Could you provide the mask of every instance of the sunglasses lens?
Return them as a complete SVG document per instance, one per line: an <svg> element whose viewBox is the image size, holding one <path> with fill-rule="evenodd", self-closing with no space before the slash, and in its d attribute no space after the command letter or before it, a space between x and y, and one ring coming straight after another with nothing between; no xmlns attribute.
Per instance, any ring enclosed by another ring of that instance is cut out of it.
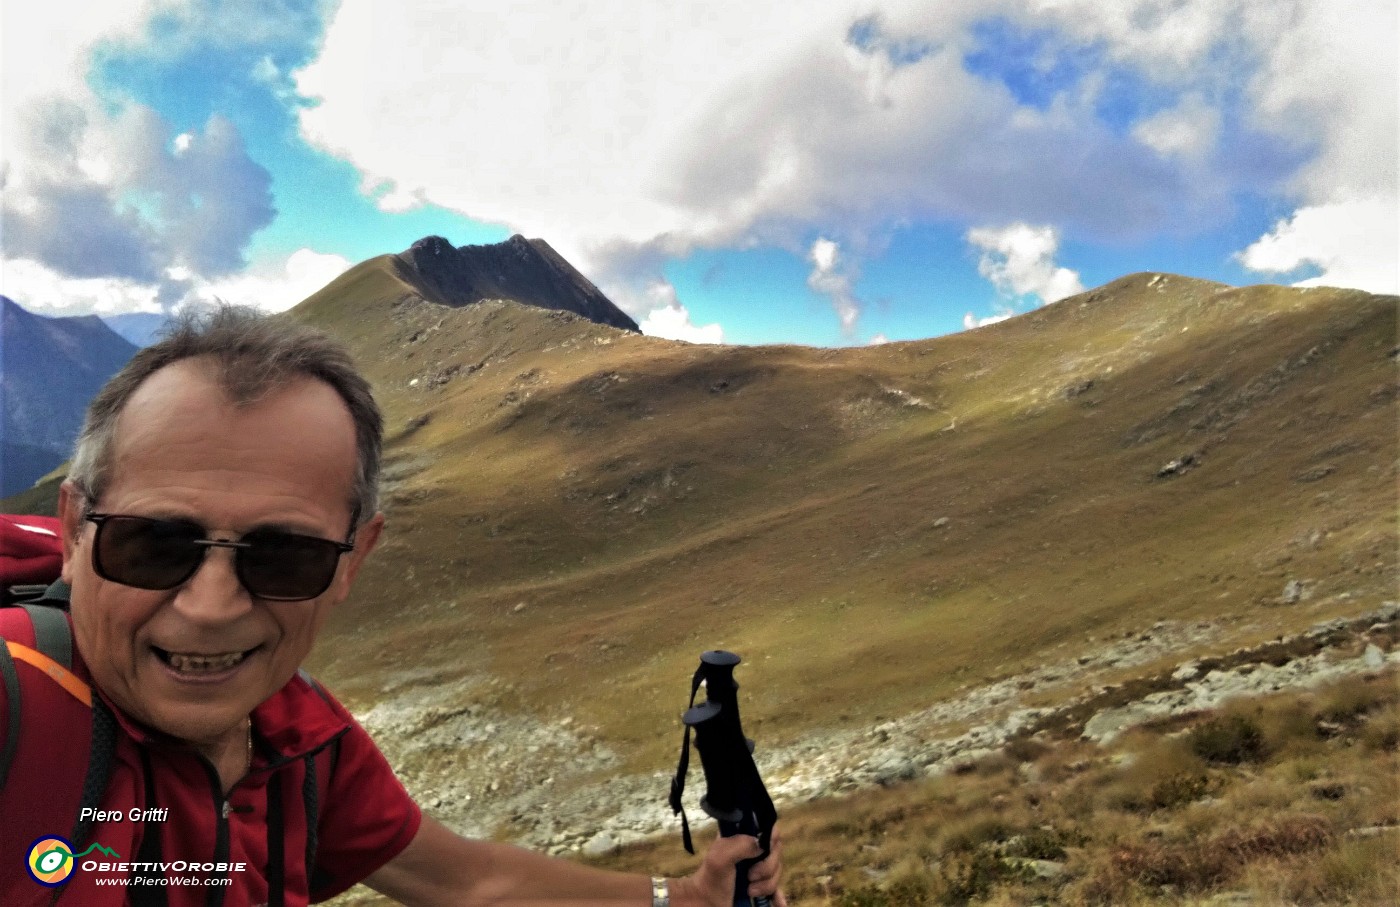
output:
<svg viewBox="0 0 1400 907"><path fill-rule="evenodd" d="M337 543L328 540L273 531L254 531L241 539L250 546L238 551L237 566L240 580L252 595L267 599L293 601L315 598L327 589L334 577L341 551Z"/></svg>
<svg viewBox="0 0 1400 907"><path fill-rule="evenodd" d="M181 584L197 569L204 551L193 543L204 535L199 525L184 522L121 516L107 517L99 526L93 551L94 567L99 576L114 582L139 588L157 590L169 589Z"/></svg>

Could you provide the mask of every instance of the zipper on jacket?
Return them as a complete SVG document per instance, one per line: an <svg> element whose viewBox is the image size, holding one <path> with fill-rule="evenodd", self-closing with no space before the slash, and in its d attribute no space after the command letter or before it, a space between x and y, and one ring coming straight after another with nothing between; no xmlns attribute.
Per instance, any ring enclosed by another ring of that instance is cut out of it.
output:
<svg viewBox="0 0 1400 907"><path fill-rule="evenodd" d="M216 818L216 845L213 862L228 864L230 851L228 818L231 808L228 799L224 796L221 779L213 763L202 754L196 754L205 768L210 780L214 811ZM207 907L222 907L227 886L208 886L208 894L206 900Z"/></svg>

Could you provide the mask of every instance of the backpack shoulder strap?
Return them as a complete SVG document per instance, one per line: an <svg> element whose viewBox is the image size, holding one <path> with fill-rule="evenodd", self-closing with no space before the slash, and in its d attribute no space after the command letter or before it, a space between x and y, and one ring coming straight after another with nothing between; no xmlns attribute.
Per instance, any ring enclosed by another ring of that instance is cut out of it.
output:
<svg viewBox="0 0 1400 907"><path fill-rule="evenodd" d="M0 678L5 690L7 720L3 747L0 747L0 789L4 784L19 745L22 710L22 695L16 661L22 661L38 669L85 706L92 707L91 688L71 672L73 651L72 634L66 613L58 608L39 604L22 606L33 627L34 647L0 638ZM66 605L67 587L63 587L52 600L48 594L61 584L56 583L46 592L45 599Z"/></svg>
<svg viewBox="0 0 1400 907"><path fill-rule="evenodd" d="M305 757L305 769L302 793L307 833L306 840L305 864L308 884L314 899L315 892L328 886L331 881L316 863L318 844L318 833L321 805L327 798L339 758L342 736L338 735L326 745ZM297 672L325 702L331 703L330 697L317 681L302 668Z"/></svg>
<svg viewBox="0 0 1400 907"><path fill-rule="evenodd" d="M67 671L72 671L72 632L65 612L53 607L42 604L27 604L22 607L28 613L34 628L36 649Z"/></svg>
<svg viewBox="0 0 1400 907"><path fill-rule="evenodd" d="M3 745L0 749L0 789L3 789L19 743L19 732L22 702L18 673L7 643L0 646L0 683L5 689L7 720Z"/></svg>
<svg viewBox="0 0 1400 907"><path fill-rule="evenodd" d="M92 701L90 687L73 674L73 636L67 613L69 587L58 580L45 589L42 597L36 601L20 606L30 619L34 641L32 648L13 641L0 641L8 657L29 663L45 673L58 684L85 705L90 706ZM17 675L13 680L0 664L0 674L4 674L7 691L18 687ZM18 721L18 707L10 710L9 724L15 729ZM7 734L7 745L12 738Z"/></svg>
<svg viewBox="0 0 1400 907"><path fill-rule="evenodd" d="M7 718L3 744L0 748L0 787L3 787L18 747L22 712L22 695L15 660L25 661L42 670L81 701L90 704L90 692L85 684L72 675L72 634L65 612L54 607L33 604L24 606L33 628L34 648L0 638L0 684L4 686ZM45 589L43 601L52 599L56 604L67 605L67 585L56 583Z"/></svg>

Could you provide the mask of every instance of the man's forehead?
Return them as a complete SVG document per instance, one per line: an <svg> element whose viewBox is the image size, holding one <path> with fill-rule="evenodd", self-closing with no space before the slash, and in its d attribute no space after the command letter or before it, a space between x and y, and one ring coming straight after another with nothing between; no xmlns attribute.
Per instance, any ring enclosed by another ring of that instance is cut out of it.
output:
<svg viewBox="0 0 1400 907"><path fill-rule="evenodd" d="M113 483L135 470L158 465L182 468L199 465L258 468L276 472L282 465L321 472L325 468L353 483L357 459L354 422L345 403L331 386L316 378L300 375L269 384L267 391L245 403L234 400L221 386L213 369L198 361L183 360L156 371L132 394L118 419L112 446Z"/></svg>
<svg viewBox="0 0 1400 907"><path fill-rule="evenodd" d="M299 404L324 410L326 416L343 413L348 427L354 429L347 405L331 385L313 376L294 373L262 383L251 392L246 382L232 392L220 378L219 366L209 357L193 357L174 362L155 371L138 386L123 408L119 421L130 415L143 420L180 406L191 406L202 410L227 409L250 411L278 404L295 395Z"/></svg>

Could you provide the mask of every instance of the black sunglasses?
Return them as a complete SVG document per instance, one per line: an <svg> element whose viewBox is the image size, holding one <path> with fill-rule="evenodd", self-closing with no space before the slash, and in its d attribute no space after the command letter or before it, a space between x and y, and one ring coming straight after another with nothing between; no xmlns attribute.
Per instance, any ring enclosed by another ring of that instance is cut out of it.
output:
<svg viewBox="0 0 1400 907"><path fill-rule="evenodd" d="M319 597L332 583L341 554L354 550L354 519L346 542L259 528L236 540L207 538L205 527L189 521L89 512L83 517L97 526L92 552L93 569L105 580L142 589L167 590L182 585L194 575L210 547L234 548L235 573L246 590L257 598L281 601L299 601Z"/></svg>

